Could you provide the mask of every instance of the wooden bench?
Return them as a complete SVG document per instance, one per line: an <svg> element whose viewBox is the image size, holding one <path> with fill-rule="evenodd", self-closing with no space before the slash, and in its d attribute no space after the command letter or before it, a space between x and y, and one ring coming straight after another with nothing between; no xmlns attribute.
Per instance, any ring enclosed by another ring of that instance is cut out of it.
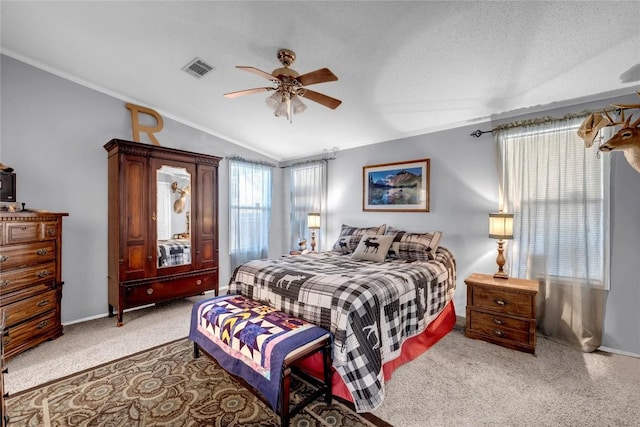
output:
<svg viewBox="0 0 640 427"><path fill-rule="evenodd" d="M223 369L240 378L264 401L280 416L282 427L288 426L291 418L311 402L324 394L326 403L330 405L332 401L331 378L331 335L326 330L272 308L264 304L239 295L226 295L198 302L193 306L189 338L194 344L194 357L199 357L201 350L214 359ZM296 373L318 388L306 397L298 404L290 408L291 375L296 363L320 351L323 356L324 382L296 369Z"/></svg>

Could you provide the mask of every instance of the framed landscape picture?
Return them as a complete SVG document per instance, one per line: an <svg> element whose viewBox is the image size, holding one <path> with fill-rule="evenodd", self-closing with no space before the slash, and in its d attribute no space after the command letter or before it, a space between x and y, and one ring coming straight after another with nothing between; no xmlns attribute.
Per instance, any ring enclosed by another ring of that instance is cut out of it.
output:
<svg viewBox="0 0 640 427"><path fill-rule="evenodd" d="M430 159L420 159L411 161L399 162L375 165L363 166L363 211L425 212L429 212L429 181Z"/></svg>

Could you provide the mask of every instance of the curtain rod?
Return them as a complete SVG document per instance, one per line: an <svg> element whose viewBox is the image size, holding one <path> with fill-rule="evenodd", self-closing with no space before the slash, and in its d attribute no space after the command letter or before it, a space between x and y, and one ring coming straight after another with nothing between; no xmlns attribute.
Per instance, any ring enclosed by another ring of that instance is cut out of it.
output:
<svg viewBox="0 0 640 427"><path fill-rule="evenodd" d="M277 165L266 161L246 159L238 156L231 156L226 158L231 161L232 160L248 163L260 165L267 166L275 168Z"/></svg>
<svg viewBox="0 0 640 427"><path fill-rule="evenodd" d="M322 161L327 161L336 159L335 155L334 157L325 157L313 159L309 159L307 160L290 163L286 163L280 166L280 168L286 168L311 163Z"/></svg>
<svg viewBox="0 0 640 427"><path fill-rule="evenodd" d="M538 118L516 121L499 125L489 130L485 131L478 129L470 134L470 136L478 138L485 133L492 133L500 130L516 128L562 121L586 117L594 112L590 110L584 110L579 113L568 113L561 117L546 116ZM595 110L601 113L601 111L608 112L617 111L619 115L622 108L611 107Z"/></svg>

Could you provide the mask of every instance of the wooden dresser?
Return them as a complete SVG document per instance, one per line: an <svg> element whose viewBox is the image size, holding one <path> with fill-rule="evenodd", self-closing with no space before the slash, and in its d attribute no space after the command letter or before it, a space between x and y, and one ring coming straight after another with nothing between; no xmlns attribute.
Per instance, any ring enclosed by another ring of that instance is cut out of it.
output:
<svg viewBox="0 0 640 427"><path fill-rule="evenodd" d="M0 307L0 427L4 427L7 426L9 419L6 408L6 404L5 399L9 396L5 393L4 380L4 376L7 372L6 364L4 357L4 349L3 342L5 317L5 311Z"/></svg>
<svg viewBox="0 0 640 427"><path fill-rule="evenodd" d="M56 338L62 335L61 310L62 284L61 265L62 219L68 213L26 212L12 213L0 212L0 307L6 314L3 341L5 358L8 359L47 340Z"/></svg>
<svg viewBox="0 0 640 427"><path fill-rule="evenodd" d="M480 339L510 348L535 354L536 338L536 297L539 285L536 281L513 278L505 279L495 278L491 275L476 274L474 273L465 280L467 287L466 325L465 335L471 338Z"/></svg>

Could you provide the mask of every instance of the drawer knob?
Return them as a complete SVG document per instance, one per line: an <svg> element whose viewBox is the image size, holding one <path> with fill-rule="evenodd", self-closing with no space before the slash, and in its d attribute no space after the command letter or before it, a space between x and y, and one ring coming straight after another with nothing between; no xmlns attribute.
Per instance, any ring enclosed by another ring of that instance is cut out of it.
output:
<svg viewBox="0 0 640 427"><path fill-rule="evenodd" d="M203 280L199 279L196 281L196 285L201 285L202 281Z"/></svg>
<svg viewBox="0 0 640 427"><path fill-rule="evenodd" d="M49 229L48 228L47 233L50 236L54 236L55 234L55 230L53 229Z"/></svg>
<svg viewBox="0 0 640 427"><path fill-rule="evenodd" d="M40 322L39 322L37 326L35 327L38 329L42 329L48 325L48 320L44 320Z"/></svg>
<svg viewBox="0 0 640 427"><path fill-rule="evenodd" d="M51 274L50 271L46 270L44 270L37 273L37 277L42 278L49 276Z"/></svg>
<svg viewBox="0 0 640 427"><path fill-rule="evenodd" d="M43 248L36 250L36 254L40 256L46 255L48 252L48 250L44 248Z"/></svg>
<svg viewBox="0 0 640 427"><path fill-rule="evenodd" d="M4 255L0 255L0 262L5 262L7 259L8 261L8 257Z"/></svg>
<svg viewBox="0 0 640 427"><path fill-rule="evenodd" d="M153 294L154 291L153 288L148 288L150 289L147 289L146 293L149 295Z"/></svg>
<svg viewBox="0 0 640 427"><path fill-rule="evenodd" d="M493 329L492 331L494 335L499 336L497 337L501 337L505 334L504 333L502 330L497 329Z"/></svg>
<svg viewBox="0 0 640 427"><path fill-rule="evenodd" d="M8 286L10 282L7 280L3 280L5 279L1 280L0 281L0 288L3 288Z"/></svg>
<svg viewBox="0 0 640 427"><path fill-rule="evenodd" d="M507 301L504 300L499 298L495 298L493 302L500 306L505 306L507 305Z"/></svg>
<svg viewBox="0 0 640 427"><path fill-rule="evenodd" d="M27 230L29 227L27 225L23 225L19 227L21 228L19 229L23 230Z"/></svg>
<svg viewBox="0 0 640 427"><path fill-rule="evenodd" d="M49 301L50 300L46 299L41 301L36 305L39 307L43 307L49 304Z"/></svg>
<svg viewBox="0 0 640 427"><path fill-rule="evenodd" d="M505 322L503 320L496 318L494 318L492 319L495 324L499 325L503 325Z"/></svg>

